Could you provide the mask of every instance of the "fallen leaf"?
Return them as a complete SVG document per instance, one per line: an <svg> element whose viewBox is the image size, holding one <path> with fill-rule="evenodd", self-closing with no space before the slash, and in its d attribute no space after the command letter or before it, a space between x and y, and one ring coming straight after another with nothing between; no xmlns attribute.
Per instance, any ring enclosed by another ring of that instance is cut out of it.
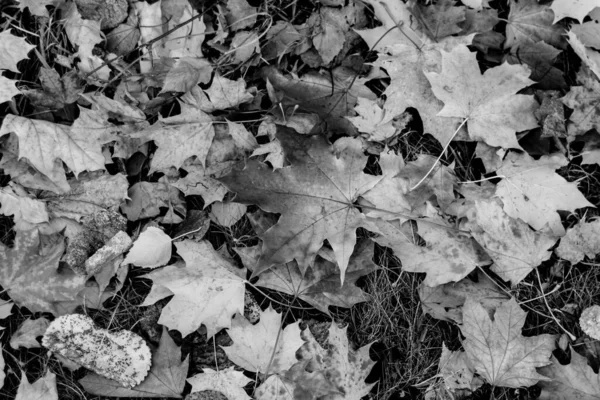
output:
<svg viewBox="0 0 600 400"><path fill-rule="evenodd" d="M284 265L277 265L260 274L259 280L255 285L275 290L292 295L305 301L324 313L329 315L329 306L333 306L350 308L355 304L368 300L368 295L355 285L359 278L379 269L373 261L373 244L369 241L360 241L349 261L345 276L344 284L340 286L340 271L330 250L323 248L317 254L314 264L303 274L294 260ZM260 249L258 245L253 247L243 247L234 249L240 256L245 266L252 271L260 256Z"/></svg>
<svg viewBox="0 0 600 400"><path fill-rule="evenodd" d="M600 81L586 68L581 68L577 75L577 80L580 86L571 86L569 92L561 99L564 105L574 110L569 117L568 130L571 135L581 135L593 129L600 130L600 111L597 110L600 99Z"/></svg>
<svg viewBox="0 0 600 400"><path fill-rule="evenodd" d="M548 4L541 4L534 0L509 0L510 12L508 18L506 29L506 40L504 44L505 49L511 48L519 44L534 43L542 41L558 48L566 49L566 42L564 37L565 29L561 24L553 25L554 13Z"/></svg>
<svg viewBox="0 0 600 400"><path fill-rule="evenodd" d="M596 220L589 222L585 222L581 220L574 226L568 229L564 237L562 237L560 243L555 252L558 257L565 259L574 264L578 263L586 257L593 259L600 251L600 220Z"/></svg>
<svg viewBox="0 0 600 400"><path fill-rule="evenodd" d="M181 394L184 388L189 366L189 356L181 362L181 350L175 343L168 333L167 329L163 328L158 349L152 351L152 366L145 379L138 385L130 389L124 387L119 383L94 373L89 374L78 381L89 394L113 397L119 397L182 398Z"/></svg>
<svg viewBox="0 0 600 400"><path fill-rule="evenodd" d="M7 78L3 76L0 76L0 104L11 100L15 96L21 93L17 88L16 85L18 81Z"/></svg>
<svg viewBox="0 0 600 400"><path fill-rule="evenodd" d="M245 280L240 276L244 271L239 269L220 256L208 241L195 242L187 240L175 244L178 253L185 262L185 268L172 265L142 276L153 281L152 290L144 302L144 306L150 305L163 298L175 295L163 309L158 323L179 331L184 337L199 328L202 323L206 326L209 338L222 329L231 327L231 317L237 313L243 313L244 305Z"/></svg>
<svg viewBox="0 0 600 400"><path fill-rule="evenodd" d="M539 372L548 378L548 380L540 381L539 385L542 389L539 400L568 400L572 399L585 400L593 400L598 399L598 393L600 393L600 375L596 373L588 364L587 359L579 354L571 348L570 353L570 364L562 365L553 355L551 359L552 364L541 368Z"/></svg>
<svg viewBox="0 0 600 400"><path fill-rule="evenodd" d="M473 236L494 261L491 269L503 279L510 282L514 286L526 277L532 270L550 257L552 252L548 249L555 245L556 239L534 231L524 222L518 219L512 218L504 212L498 201L492 200L482 200L477 202L465 213L468 221L464 224L464 228L470 230Z"/></svg>
<svg viewBox="0 0 600 400"><path fill-rule="evenodd" d="M25 157L35 168L55 182L59 182L65 171L56 172L54 163L56 159L61 159L77 175L86 170L92 171L104 169L104 157L101 151L101 147L94 140L94 132L86 131L85 136L76 131L73 131L67 126L41 120L33 120L10 114L5 117L0 130L0 137L13 132L19 137L19 158Z"/></svg>
<svg viewBox="0 0 600 400"><path fill-rule="evenodd" d="M229 228L236 224L245 214L247 210L247 206L239 203L233 202L224 202L218 201L212 204L210 215L211 220L224 227Z"/></svg>
<svg viewBox="0 0 600 400"><path fill-rule="evenodd" d="M483 377L489 385L515 388L532 386L541 381L549 381L550 379L536 372L536 368L551 364L550 358L555 347L555 340L554 335L544 334L531 337L522 337L521 330L525 321L526 314L513 298L497 308L492 320L485 309L475 300L467 299L463 308L463 324L460 328L465 338L463 345L468 358L475 371Z"/></svg>
<svg viewBox="0 0 600 400"><path fill-rule="evenodd" d="M419 4L412 8L413 14L416 14L416 9L421 16L421 22L429 35L433 40L437 42L441 39L458 33L463 30L459 25L466 19L465 15L466 7L462 6L456 6L456 0L442 0L426 7Z"/></svg>
<svg viewBox="0 0 600 400"><path fill-rule="evenodd" d="M144 268L153 269L167 264L171 257L171 253L172 243L171 238L160 229L155 227L149 227L143 231L133 245L122 264L132 264Z"/></svg>
<svg viewBox="0 0 600 400"><path fill-rule="evenodd" d="M596 48L596 49L600 48L600 6L598 6L589 13L590 21L584 22L583 24L575 25L571 25L571 30L581 42L584 46L589 47Z"/></svg>
<svg viewBox="0 0 600 400"><path fill-rule="evenodd" d="M15 400L59 400L56 384L56 375L48 370L45 375L32 384L30 384L24 371L21 372L21 380L16 395Z"/></svg>
<svg viewBox="0 0 600 400"><path fill-rule="evenodd" d="M10 339L10 346L14 349L19 349L20 347L31 348L40 348L41 346L36 337L43 336L50 322L45 317L41 317L36 319L27 318L12 335Z"/></svg>
<svg viewBox="0 0 600 400"><path fill-rule="evenodd" d="M551 5L551 9L553 10L555 15L554 22L555 23L566 17L573 18L582 23L585 16L591 12L595 8L599 6L596 0L554 0Z"/></svg>
<svg viewBox="0 0 600 400"><path fill-rule="evenodd" d="M504 211L513 218L526 222L536 230L542 230L546 224L551 233L561 237L565 232L558 214L557 210L573 211L578 208L589 207L594 207L578 189L576 182L568 182L554 171L567 163L564 157L556 155L542 156L539 160L535 160L527 154L519 154L511 152L505 158L501 167L496 174L504 179L496 185L496 194L502 201L504 205Z"/></svg>
<svg viewBox="0 0 600 400"><path fill-rule="evenodd" d="M295 259L301 271L306 271L326 238L333 249L341 272L342 283L356 240L356 229L365 224L364 217L353 205L360 195L372 187L381 178L367 175L362 172L366 162L360 141L344 137L330 146L322 136L309 137L297 135L287 128L280 128L276 134L292 167L272 170L267 165L250 159L243 170L236 169L229 175L221 179L231 190L237 193L235 201L245 204L257 204L263 211L282 213L281 219L263 237L263 249L261 258L253 273L254 277L275 264L284 264Z"/></svg>
<svg viewBox="0 0 600 400"><path fill-rule="evenodd" d="M18 5L20 10L25 10L23 9L28 8L31 14L36 16L45 17L49 17L49 13L45 6L52 6L57 7L64 3L64 0L21 0Z"/></svg>
<svg viewBox="0 0 600 400"><path fill-rule="evenodd" d="M581 59L582 63L588 67L595 75L600 80L600 52L593 49L585 46L579 39L573 31L569 31L567 34L569 43L575 52Z"/></svg>
<svg viewBox="0 0 600 400"><path fill-rule="evenodd" d="M34 198L26 197L24 192L20 195L10 186L0 188L0 213L7 216L13 216L16 230L31 229L37 224L39 224L50 221L46 208L46 204ZM17 190L24 191L20 190L17 186Z"/></svg>
<svg viewBox="0 0 600 400"><path fill-rule="evenodd" d="M84 286L86 280L84 276L74 274L71 270L58 271L59 261L64 249L64 244L61 237L54 245L42 250L40 246L40 235L37 229L17 232L14 247L0 249L0 263L4 266L0 271L0 283L17 305L21 307L26 307L32 312L49 312L57 315L56 302L74 299Z"/></svg>
<svg viewBox="0 0 600 400"><path fill-rule="evenodd" d="M525 66L504 64L487 70L481 75L475 53L471 53L466 46L457 46L450 52L444 52L442 58L442 73L430 72L425 73L437 98L444 102L444 108L439 112L438 116L463 118L466 122L471 139L484 141L491 146L520 149L515 133L537 127L537 121L533 113L537 107L537 103L532 96L514 94L518 91L534 83L528 78L530 71Z"/></svg>
<svg viewBox="0 0 600 400"><path fill-rule="evenodd" d="M241 314L236 315L227 332L234 343L230 346L221 346L231 361L248 371L267 375L282 372L290 368L297 361L294 353L305 343L300 334L299 321L288 325L282 330L282 316L270 306L260 314L259 322L253 325Z"/></svg>
<svg viewBox="0 0 600 400"><path fill-rule="evenodd" d="M191 393L205 391L209 390L221 393L230 400L250 400L251 398L242 388L254 380L245 377L243 372L235 371L233 366L226 369L215 371L209 368L204 367L203 372L187 379L187 382L192 385Z"/></svg>
<svg viewBox="0 0 600 400"><path fill-rule="evenodd" d="M11 29L0 32L0 70L9 70L16 73L21 73L18 69L17 64L21 61L28 58L27 54L36 46L29 44L25 38L13 35Z"/></svg>
<svg viewBox="0 0 600 400"><path fill-rule="evenodd" d="M237 107L241 104L246 103L252 100L254 96L246 89L246 82L241 78L235 81L226 78L216 73L211 84L207 90L203 90L198 87L194 88L182 96L182 101L204 112L209 113L214 111Z"/></svg>

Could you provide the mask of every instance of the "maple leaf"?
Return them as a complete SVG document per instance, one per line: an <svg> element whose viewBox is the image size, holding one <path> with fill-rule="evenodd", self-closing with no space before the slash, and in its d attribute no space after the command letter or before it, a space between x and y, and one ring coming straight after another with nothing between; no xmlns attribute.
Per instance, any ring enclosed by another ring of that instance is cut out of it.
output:
<svg viewBox="0 0 600 400"><path fill-rule="evenodd" d="M554 22L555 23L566 17L577 19L581 24L587 14L591 12L594 8L598 7L598 2L595 0L554 0L551 5L551 9L553 10L555 15Z"/></svg>
<svg viewBox="0 0 600 400"><path fill-rule="evenodd" d="M588 67L596 76L600 80L600 52L594 50L585 46L575 34L572 30L567 33L569 43L575 52L581 59L582 63Z"/></svg>
<svg viewBox="0 0 600 400"><path fill-rule="evenodd" d="M0 70L6 69L18 73L20 72L17 67L18 62L27 58L27 55L35 46L28 43L25 38L19 37L12 34L12 30L6 30L0 33Z"/></svg>
<svg viewBox="0 0 600 400"><path fill-rule="evenodd" d="M498 176L504 179L496 185L496 195L502 200L504 211L513 218L518 218L526 222L536 230L542 230L547 223L551 233L560 236L564 235L564 228L557 210L573 211L578 208L594 206L580 193L575 182L568 182L554 171L567 163L564 157L555 155L545 156L536 161L526 153L522 154L511 152L504 160L501 167L497 172Z"/></svg>
<svg viewBox="0 0 600 400"><path fill-rule="evenodd" d="M390 55L380 54L374 65L385 69L390 77L391 81L385 91L386 101L383 108L384 119L379 122L380 125L405 111L409 107L416 108L423 122L423 131L432 134L439 142L445 145L451 139L453 132L460 123L460 118L451 119L437 115L443 108L443 102L436 97L424 72L429 71L438 72L442 57L442 50L449 51L461 44L467 45L471 44L472 36L469 37L451 38L438 42L440 43L427 44L418 49L413 45L396 44L385 49Z"/></svg>
<svg viewBox="0 0 600 400"><path fill-rule="evenodd" d="M254 380L245 377L243 372L235 371L233 366L226 369L215 371L209 368L203 367L203 373L194 375L186 380L192 385L192 389L190 393L211 390L222 394L229 399L236 400L250 400L251 398L242 388Z"/></svg>
<svg viewBox="0 0 600 400"><path fill-rule="evenodd" d="M588 68L581 68L577 75L577 79L581 86L572 86L569 92L560 100L568 107L574 110L569 117L568 129L570 134L577 135L583 134L592 129L600 130L600 112L597 107L600 102L600 82L597 77L594 77Z"/></svg>
<svg viewBox="0 0 600 400"><path fill-rule="evenodd" d="M330 146L322 136L309 137L298 135L288 128L279 127L277 137L283 147L286 159L291 163L291 167L272 170L267 165L250 159L244 169L236 169L229 175L220 179L237 195L234 201L246 204L256 204L265 211L283 214L278 222L263 235L262 255L252 275L256 276L273 265L287 263L295 258L301 271L305 272L326 238L333 249L340 269L342 283L356 240L356 229L365 224L363 215L353 205L359 196L371 188L380 178L362 173L367 159L362 153L362 147L358 139L342 138Z"/></svg>
<svg viewBox="0 0 600 400"><path fill-rule="evenodd" d="M148 227L138 238L134 243L127 256L123 261L123 264L132 264L146 268L154 268L165 265L171 259L171 251L172 245L171 238L160 229L155 227Z"/></svg>
<svg viewBox="0 0 600 400"><path fill-rule="evenodd" d="M224 259L212 247L209 242L203 241L199 243L190 240L186 240L175 244L178 254L184 259L186 266L182 267L171 265L161 269L142 276L153 281L153 288L142 305L150 305L163 298L175 295L163 309L158 323L179 331L184 337L199 328L202 323L206 326L209 339L219 330L231 327L231 317L238 312L243 314L244 306L245 279L241 277L245 270L240 270Z"/></svg>
<svg viewBox="0 0 600 400"><path fill-rule="evenodd" d="M549 249L555 244L556 239L534 231L523 221L509 217L497 200L482 200L477 202L465 212L468 220L463 227L471 231L475 239L479 242L494 261L491 269L503 279L511 282L513 286L517 284L523 279L536 267L551 256Z"/></svg>
<svg viewBox="0 0 600 400"><path fill-rule="evenodd" d="M592 259L600 252L600 220L595 220L590 222L579 221L575 226L569 229L564 237L562 237L559 245L556 250L556 255L575 264L583 260L585 256Z"/></svg>
<svg viewBox="0 0 600 400"><path fill-rule="evenodd" d="M430 37L436 42L443 38L459 33L463 29L459 26L465 19L466 6L456 6L456 0L441 0L434 4L424 7L419 3L411 8L414 15L421 16L420 20Z"/></svg>
<svg viewBox="0 0 600 400"><path fill-rule="evenodd" d="M131 134L131 137L141 138L143 142L154 140L158 148L152 160L150 172L164 170L174 166L178 168L184 164L185 160L196 155L204 167L209 149L215 135L211 116L186 104L181 104L181 114L161 119L149 128L145 130Z"/></svg>
<svg viewBox="0 0 600 400"><path fill-rule="evenodd" d="M236 315L227 332L234 343L230 346L221 346L231 361L248 371L269 375L267 374L279 373L288 369L297 362L295 353L305 343L300 334L299 321L282 328L281 314L276 312L270 305L267 309L261 313L259 322L253 325L241 314Z"/></svg>
<svg viewBox="0 0 600 400"><path fill-rule="evenodd" d="M49 14L45 6L52 6L57 7L62 4L65 0L20 0L18 5L20 10L25 10L23 9L28 8L31 14L36 16L45 17L49 17Z"/></svg>
<svg viewBox="0 0 600 400"><path fill-rule="evenodd" d="M344 284L340 287L340 272L331 251L323 248L318 253L314 263L303 275L296 262L292 261L284 265L277 265L268 270L261 273L259 281L255 285L275 290L292 295L305 301L317 309L329 315L329 306L333 306L350 308L355 304L368 300L368 295L355 285L359 278L380 268L372 261L373 255L373 244L369 241L361 241L357 246L350 260L345 276ZM234 250L240 255L245 266L252 271L260 256L259 246L254 247L238 248Z"/></svg>
<svg viewBox="0 0 600 400"><path fill-rule="evenodd" d="M419 239L410 223L403 224L399 221L392 221L370 220L372 226L368 229L381 235L373 239L379 244L390 248L402 262L402 269L406 271L427 273L424 284L430 286L435 286L462 279L478 266L489 265L489 258L477 243L470 238L460 234L446 221L440 218L431 218L422 220L419 224L419 234L422 232L427 243L423 246L419 246Z"/></svg>
<svg viewBox="0 0 600 400"><path fill-rule="evenodd" d="M588 47L596 48L596 49L600 48L600 28L598 25L600 22L600 7L597 7L589 13L590 21L584 22L583 24L575 25L571 26L571 31L578 37L582 44Z"/></svg>
<svg viewBox="0 0 600 400"><path fill-rule="evenodd" d="M9 79L3 76L0 76L0 104L10 100L16 95L22 93L16 87L17 80Z"/></svg>
<svg viewBox="0 0 600 400"><path fill-rule="evenodd" d="M71 270L58 272L58 266L59 260L63 253L64 245L63 241L59 239L56 243L42 250L40 246L40 235L37 229L17 232L14 248L0 249L0 264L4 266L0 271L0 283L8 292L12 300L21 307L26 307L33 312L49 312L57 315L56 302L74 299L84 286L86 278L80 275L75 275Z"/></svg>
<svg viewBox="0 0 600 400"><path fill-rule="evenodd" d="M519 44L532 43L543 41L551 45L562 49L566 48L566 42L564 38L565 28L560 25L553 25L554 13L547 4L541 4L534 0L510 0L510 12L508 18L506 30L506 40L503 47L507 49Z"/></svg>
<svg viewBox="0 0 600 400"><path fill-rule="evenodd" d="M18 349L19 347L32 348L40 348L41 346L37 340L37 337L43 336L50 323L45 317L35 319L27 318L11 336L9 344L14 349Z"/></svg>
<svg viewBox="0 0 600 400"><path fill-rule="evenodd" d="M445 343L442 343L442 353L438 365L438 374L441 374L444 386L449 390L454 391L460 389L474 389L472 385L474 376L472 367L464 351L451 351L446 347Z"/></svg>
<svg viewBox="0 0 600 400"><path fill-rule="evenodd" d="M491 313L504 302L509 299L508 295L498 287L498 285L484 274L480 272L477 275L477 282L467 278L463 279L456 283L452 282L434 287L430 287L422 283L419 287L419 298L424 312L437 319L448 321L454 321L461 325L463 320L462 307L466 299L470 298L477 301L490 313Z"/></svg>
<svg viewBox="0 0 600 400"><path fill-rule="evenodd" d="M168 333L167 329L163 327L163 329L158 348L152 350L152 365L145 379L138 385L132 388L123 387L119 382L109 379L95 373L90 373L78 381L88 393L101 396L120 397L180 398L184 388L189 366L189 356L181 361L181 350L175 343Z"/></svg>
<svg viewBox="0 0 600 400"><path fill-rule="evenodd" d="M321 371L307 371L306 367L310 361L299 361L288 370L280 374L274 374L270 376L255 390L254 395L257 400L284 400L307 399L318 399L322 398L327 399L331 396L335 396L340 394L336 387L328 379L325 372ZM303 334L307 331L306 329Z"/></svg>
<svg viewBox="0 0 600 400"><path fill-rule="evenodd" d="M57 124L43 120L33 120L10 114L5 117L0 130L0 137L13 132L19 137L19 158L25 157L35 168L55 182L60 181L61 177L56 175L62 174L64 177L64 171L56 171L54 162L57 158L63 160L76 176L84 170L95 170L104 169L104 158L101 149L93 139L93 132L87 131L83 135L83 132L71 130L68 126Z"/></svg>
<svg viewBox="0 0 600 400"><path fill-rule="evenodd" d="M538 87L545 89L559 89L567 86L563 76L563 72L557 68L553 66L554 61L561 51L550 45L542 41L536 43L528 42L518 44L512 47L509 54L507 54L505 59L511 64L526 64L531 70L531 79L538 82Z"/></svg>
<svg viewBox="0 0 600 400"><path fill-rule="evenodd" d="M469 135L473 140L481 140L494 147L521 148L514 133L538 127L534 114L537 104L533 96L517 95L516 92L534 83L528 77L530 72L526 66L505 64L489 69L482 76L480 72L475 53L471 53L466 46L457 46L450 52L444 52L442 58L442 73L425 72L426 77L431 83L432 89L437 98L443 101L445 106L437 115L447 117L459 117L467 120Z"/></svg>
<svg viewBox="0 0 600 400"><path fill-rule="evenodd" d="M59 400L56 384L56 375L48 370L45 375L32 384L30 384L24 371L21 372L21 381L14 400L30 400L34 399L53 400Z"/></svg>
<svg viewBox="0 0 600 400"><path fill-rule="evenodd" d="M334 398L342 398L346 400L360 400L369 393L371 389L376 383L366 384L365 380L376 363L369 357L370 343L354 351L349 344L347 334L347 327L341 329L333 322L329 329L327 348L322 348L316 341L308 329L303 332L303 338L308 341L300 348L297 354L300 360L309 360L305 370L312 372L322 371L340 394L330 396Z"/></svg>
<svg viewBox="0 0 600 400"><path fill-rule="evenodd" d="M149 182L143 181L135 184L129 188L128 193L129 200L125 203L121 205L121 210L131 222L144 218L154 217L160 214L160 207L173 208L178 211L181 211L185 216L185 204L180 192L175 188L163 182Z"/></svg>
<svg viewBox="0 0 600 400"><path fill-rule="evenodd" d="M540 381L546 381L550 379L536 372L536 368L551 364L550 357L555 346L553 335L545 334L532 337L523 337L521 331L527 315L513 298L496 309L493 320L489 316L488 312L477 302L471 299L467 299L463 308L463 324L460 328L465 339L463 345L468 358L475 371L483 377L490 385L515 388L534 385Z"/></svg>
<svg viewBox="0 0 600 400"><path fill-rule="evenodd" d="M538 383L542 390L539 400L568 400L572 399L587 400L595 400L599 398L598 393L600 393L600 375L596 373L588 364L587 359L579 354L571 348L570 353L571 355L569 364L563 365L552 355L552 364L541 368L539 372L551 379L548 381L542 381Z"/></svg>
<svg viewBox="0 0 600 400"><path fill-rule="evenodd" d="M15 226L15 230L26 229L31 229L34 225L49 221L49 217L44 203L38 200L32 198L26 197L24 190L17 185L12 187L8 186L0 189L0 213L9 216L14 216ZM15 192L15 188L19 193Z"/></svg>
<svg viewBox="0 0 600 400"><path fill-rule="evenodd" d="M252 100L254 96L247 90L245 81L241 78L235 81L226 78L216 73L211 84L207 90L203 90L196 86L182 96L180 100L206 113L229 108L235 108L241 104L246 103Z"/></svg>

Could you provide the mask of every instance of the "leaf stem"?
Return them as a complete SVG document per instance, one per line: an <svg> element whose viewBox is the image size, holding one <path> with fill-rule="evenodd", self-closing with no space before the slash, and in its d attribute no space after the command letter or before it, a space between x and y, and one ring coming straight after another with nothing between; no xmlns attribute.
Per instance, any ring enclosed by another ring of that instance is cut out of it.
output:
<svg viewBox="0 0 600 400"><path fill-rule="evenodd" d="M469 119L467 116L461 123L451 137L434 163L429 170L418 183L408 190L412 191L422 184L432 172L433 171L443 155L444 155L450 144L454 138L458 133L463 126Z"/></svg>
<svg viewBox="0 0 600 400"><path fill-rule="evenodd" d="M535 270L539 286L540 286L541 295L548 310L549 311L552 318L559 327L568 335L571 340L571 341L575 341L577 338L563 327L554 314L552 310L547 301L546 294L544 291L541 281L540 275L538 270L536 267Z"/></svg>

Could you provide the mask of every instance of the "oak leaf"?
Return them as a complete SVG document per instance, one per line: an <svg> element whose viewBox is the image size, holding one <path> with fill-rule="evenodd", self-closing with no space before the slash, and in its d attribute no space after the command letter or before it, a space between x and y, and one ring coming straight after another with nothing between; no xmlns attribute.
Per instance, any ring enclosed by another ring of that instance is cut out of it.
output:
<svg viewBox="0 0 600 400"><path fill-rule="evenodd" d="M236 315L227 332L234 343L230 346L221 346L231 361L248 371L264 374L280 373L290 368L297 361L295 353L305 343L300 334L299 321L289 325L282 329L282 315L270 307L261 313L259 321L253 325L241 314Z"/></svg>
<svg viewBox="0 0 600 400"><path fill-rule="evenodd" d="M556 155L544 156L537 161L527 154L510 153L503 161L502 167L498 169L497 174L504 179L496 185L496 194L503 202L504 211L513 218L518 218L527 223L537 230L542 230L546 224L551 234L562 236L565 232L557 210L572 211L578 208L593 206L578 189L576 182L569 182L553 171L567 164L563 156Z"/></svg>
<svg viewBox="0 0 600 400"><path fill-rule="evenodd" d="M209 242L203 241L198 243L190 240L186 240L175 244L178 253L185 262L185 267L170 265L161 269L142 276L153 281L153 288L142 305L150 305L163 298L175 295L163 309L158 323L179 331L184 337L199 328L202 323L206 326L209 339L219 330L231 327L231 317L237 313L243 313L244 305L245 279L241 277L245 270L240 270L222 257L212 246Z"/></svg>
<svg viewBox="0 0 600 400"><path fill-rule="evenodd" d="M237 196L234 201L246 204L255 204L265 211L282 214L277 224L267 231L263 236L262 256L253 273L254 277L275 264L283 264L296 259L301 272L305 272L326 239L332 247L341 272L342 281L356 242L356 228L365 226L364 215L352 205L360 196L376 184L380 177L366 175L362 171L366 164L366 158L362 152L362 146L358 140L344 137L330 146L322 136L307 137L299 135L287 128L280 128L277 135L291 167L273 170L263 163L250 159L244 169L236 169L229 175L221 179Z"/></svg>
<svg viewBox="0 0 600 400"><path fill-rule="evenodd" d="M596 373L588 364L587 359L571 349L570 363L565 365L561 364L553 355L551 360L552 364L541 368L538 372L551 379L548 381L542 381L538 384L542 389L539 400L569 400L573 399L584 400L598 400L600 391L600 375Z"/></svg>
<svg viewBox="0 0 600 400"><path fill-rule="evenodd" d="M484 141L493 147L520 148L515 133L537 127L537 121L534 115L537 103L532 96L514 94L518 91L534 83L529 77L530 71L526 66L505 64L489 69L481 74L475 53L471 53L466 46L457 46L450 52L443 52L441 73L425 72L426 77L430 81L433 92L437 98L444 102L444 107L437 115L445 117L457 117L466 119L470 139Z"/></svg>
<svg viewBox="0 0 600 400"><path fill-rule="evenodd" d="M70 269L58 272L59 262L64 250L64 244L61 237L53 239L57 242L51 244L46 248L42 249L40 245L40 235L37 229L17 232L14 247L10 248L0 248L0 263L3 267L0 271L0 283L17 305L22 307L26 307L33 312L49 312L58 315L57 302L75 299L79 291L83 289L86 281L84 276L74 274Z"/></svg>
<svg viewBox="0 0 600 400"><path fill-rule="evenodd" d="M526 318L526 314L513 298L497 308L492 321L486 310L477 302L468 298L463 308L463 324L460 328L465 338L463 345L468 358L475 371L493 386L499 386L515 388L534 385L540 381L549 381L550 379L536 372L536 368L551 364L550 358L555 345L554 335L545 334L532 337L525 337L520 333Z"/></svg>

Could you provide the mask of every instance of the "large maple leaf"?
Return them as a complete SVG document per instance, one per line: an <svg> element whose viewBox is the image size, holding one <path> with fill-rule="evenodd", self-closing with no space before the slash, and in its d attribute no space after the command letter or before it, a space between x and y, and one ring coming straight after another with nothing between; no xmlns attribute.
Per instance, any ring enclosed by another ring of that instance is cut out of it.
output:
<svg viewBox="0 0 600 400"><path fill-rule="evenodd" d="M537 160L526 154L510 153L503 161L501 168L496 173L504 179L496 186L496 194L502 201L504 205L504 210L510 217L522 219L538 231L546 225L553 234L561 236L565 233L557 210L573 211L578 208L593 206L577 188L577 183L567 181L554 171L567 163L564 157L555 155L543 157Z"/></svg>
<svg viewBox="0 0 600 400"><path fill-rule="evenodd" d="M361 277L379 269L373 261L373 245L371 241L365 240L358 244L351 258L346 272L344 284L340 287L340 272L330 249L322 248L319 252L312 267L302 274L295 261L282 265L275 266L261 274L257 286L265 287L295 296L307 302L319 310L329 315L329 306L333 306L350 308L355 304L369 300L367 294L356 286L356 281ZM252 270L260 255L260 249L256 246L236 249L236 252L240 255L245 266Z"/></svg>
<svg viewBox="0 0 600 400"><path fill-rule="evenodd" d="M468 357L476 372L486 379L488 383L494 386L500 386L516 388L523 386L531 386L542 380L550 379L536 372L536 367L542 367L550 364L550 357L555 345L554 336L547 334L531 337L522 337L521 330L527 316L514 299L509 300L496 310L493 321L487 311L477 302L468 298L463 308L463 324L460 329L465 338L463 346Z"/></svg>
<svg viewBox="0 0 600 400"><path fill-rule="evenodd" d="M510 12L508 18L506 30L506 40L504 44L505 49L528 42L535 43L542 41L559 48L566 48L566 43L564 36L565 30L563 26L559 25L553 25L554 13L547 4L541 4L534 0L510 0Z"/></svg>
<svg viewBox="0 0 600 400"><path fill-rule="evenodd" d="M243 313L244 305L245 280L240 276L246 270L240 270L221 257L208 242L204 241L198 243L190 240L186 240L175 244L179 255L184 259L186 266L182 267L171 265L143 276L153 280L154 284L143 305L150 305L163 298L174 295L168 304L164 307L158 322L172 329L177 329L184 337L199 328L202 323L206 326L209 339L219 330L231 327L231 317L237 313Z"/></svg>
<svg viewBox="0 0 600 400"><path fill-rule="evenodd" d="M0 137L13 132L19 137L19 158L24 157L37 169L53 181L58 182L64 175L64 170L57 171L55 167L55 159L61 159L76 175L85 170L91 171L104 169L104 159L101 146L95 138L96 132L87 130L88 131L74 130L67 126L58 124L43 120L33 120L11 114L6 116L0 129Z"/></svg>
<svg viewBox="0 0 600 400"><path fill-rule="evenodd" d="M49 312L55 315L59 313L57 306L58 302L75 299L78 293L84 288L86 279L84 276L74 274L72 270L68 270L59 272L58 265L64 250L64 243L60 240L44 249L40 249L40 236L37 229L17 232L14 248L0 248L0 283L17 305L26 307L33 312Z"/></svg>
<svg viewBox="0 0 600 400"><path fill-rule="evenodd" d="M265 211L282 214L277 224L263 234L263 253L253 273L255 276L275 264L282 264L296 259L302 272L306 271L326 238L332 247L341 272L342 281L356 242L356 229L365 225L364 215L353 205L359 196L374 186L381 178L363 173L367 158L363 155L360 140L345 137L331 145L321 136L308 137L299 135L289 128L278 128L277 137L282 145L286 159L291 163L290 167L273 170L265 164L254 160L249 160L244 169L236 169L229 175L221 179L231 190L237 193L236 202L259 205Z"/></svg>
<svg viewBox="0 0 600 400"><path fill-rule="evenodd" d="M442 58L442 73L424 72L431 84L433 92L445 105L437 116L466 118L470 138L483 141L494 147L520 148L515 133L537 127L537 121L534 115L537 103L532 96L514 94L520 90L535 83L528 78L530 71L526 66L505 64L489 69L482 75L475 55L465 46L457 46L450 52L444 52Z"/></svg>

